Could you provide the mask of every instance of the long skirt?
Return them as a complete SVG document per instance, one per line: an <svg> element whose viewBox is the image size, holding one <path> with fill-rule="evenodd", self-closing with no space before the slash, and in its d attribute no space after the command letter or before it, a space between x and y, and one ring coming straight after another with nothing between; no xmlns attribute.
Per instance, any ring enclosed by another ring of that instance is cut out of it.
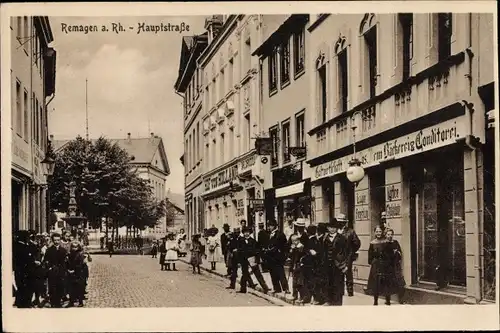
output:
<svg viewBox="0 0 500 333"><path fill-rule="evenodd" d="M202 264L203 263L202 254L201 252L195 251L197 252L192 251L191 253L190 264L194 266L198 266Z"/></svg>
<svg viewBox="0 0 500 333"><path fill-rule="evenodd" d="M175 263L178 259L178 254L176 250L167 250L167 252L165 258L165 263Z"/></svg>
<svg viewBox="0 0 500 333"><path fill-rule="evenodd" d="M367 288L369 292L373 295L389 295L393 294L397 292L397 284L396 275L394 271L390 266L383 263L374 262L371 266L368 281Z"/></svg>
<svg viewBox="0 0 500 333"><path fill-rule="evenodd" d="M166 253L160 253L160 256L159 261L160 265L163 265L165 261L166 255Z"/></svg>
<svg viewBox="0 0 500 333"><path fill-rule="evenodd" d="M207 250L207 261L210 262L218 262L219 260L219 255L217 249L213 250L214 251Z"/></svg>

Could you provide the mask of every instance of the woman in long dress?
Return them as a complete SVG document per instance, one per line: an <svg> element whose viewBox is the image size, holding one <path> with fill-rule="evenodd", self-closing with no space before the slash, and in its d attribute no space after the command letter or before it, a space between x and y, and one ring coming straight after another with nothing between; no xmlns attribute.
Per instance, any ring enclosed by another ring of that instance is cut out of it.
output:
<svg viewBox="0 0 500 333"><path fill-rule="evenodd" d="M385 296L385 305L390 305L391 295L393 293L395 284L394 265L393 267L394 259L394 253L385 238L381 227L377 226L375 229L375 235L376 237L370 244L368 252L368 260L370 265L371 265L368 282L368 289L373 293L374 301L374 305L378 305L379 294Z"/></svg>
<svg viewBox="0 0 500 333"><path fill-rule="evenodd" d="M217 235L216 228L215 230L211 230L211 231L207 240L206 248L207 250L207 261L209 261L211 265L211 270L216 270L216 263L217 263L220 256L219 251L220 253L220 243L219 238Z"/></svg>
<svg viewBox="0 0 500 333"><path fill-rule="evenodd" d="M201 274L200 267L203 261L202 257L203 255L203 246L200 241L200 239L201 235L198 234L193 236L191 245L190 250L190 263L192 266L193 274L195 274L197 269L198 274Z"/></svg>
<svg viewBox="0 0 500 333"><path fill-rule="evenodd" d="M167 252L166 253L165 260L166 270L170 270L172 264L172 271L176 271L175 263L178 261L178 248L179 250L178 244L173 233L172 233L168 235L168 239L166 243L166 248Z"/></svg>
<svg viewBox="0 0 500 333"><path fill-rule="evenodd" d="M386 238L388 245L389 249L394 253L394 260L393 264L394 266L394 271L395 287L397 290L399 304L404 304L404 298L406 282L405 281L402 269L402 250L400 245L398 241L393 238L395 232L391 229L389 227L386 231Z"/></svg>
<svg viewBox="0 0 500 333"><path fill-rule="evenodd" d="M179 257L183 257L187 255L186 240L187 236L184 229L180 229L180 233L177 236L177 240L179 248L178 254L179 252Z"/></svg>

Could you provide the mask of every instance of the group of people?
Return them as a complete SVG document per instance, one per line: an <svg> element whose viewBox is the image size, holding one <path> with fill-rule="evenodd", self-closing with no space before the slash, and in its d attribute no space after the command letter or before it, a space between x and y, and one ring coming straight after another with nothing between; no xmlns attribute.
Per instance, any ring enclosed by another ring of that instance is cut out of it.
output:
<svg viewBox="0 0 500 333"><path fill-rule="evenodd" d="M293 221L293 231L288 236L278 228L278 223L274 220L268 220L266 231L263 224L259 224L259 231L255 241L252 228L247 227L245 219L241 221L241 227L230 230L229 225L224 225L224 232L220 236L220 243L230 281L229 289L235 289L239 269L241 269L240 293L247 293L247 287L255 288L256 284L252 278L252 274L266 294L271 290L263 277L262 272L269 272L271 277L273 293L292 293L292 298L299 303L323 305L342 305L345 288L349 297L354 295L353 263L357 258L361 243L359 238L344 214L339 214L330 222L306 226L303 220ZM405 284L401 267L402 254L400 245L393 237L394 231L386 227L384 221L375 230L375 239L370 243L368 253L370 268L368 289L374 298L374 305L378 305L378 297L385 296L386 304L390 304L392 294L398 294L400 303L403 302ZM291 291L288 280L292 276L292 289ZM287 276L285 266L289 267Z"/></svg>
<svg viewBox="0 0 500 333"><path fill-rule="evenodd" d="M61 308L64 301L69 301L66 307L72 307L77 303L81 307L84 303L89 272L88 264L91 260L90 256L85 250L83 245L69 232L63 232L62 236L58 233L52 233L49 237L48 233L38 234L34 231L23 230L16 232L13 247L13 271L14 279L13 288L15 299L14 307L22 308L43 307L47 304L54 308Z"/></svg>
<svg viewBox="0 0 500 333"><path fill-rule="evenodd" d="M167 236L162 238L160 242L154 241L152 245L151 252L151 258L157 258L158 253L160 253L159 263L162 271L164 270L169 271L171 270L176 271L176 263L179 258L186 255L186 240L187 236L182 228L177 235L172 232L168 233Z"/></svg>

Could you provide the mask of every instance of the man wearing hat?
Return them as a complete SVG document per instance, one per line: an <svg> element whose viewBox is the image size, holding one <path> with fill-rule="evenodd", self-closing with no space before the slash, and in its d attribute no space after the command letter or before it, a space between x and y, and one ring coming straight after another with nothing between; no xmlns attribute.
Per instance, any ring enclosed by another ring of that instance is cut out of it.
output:
<svg viewBox="0 0 500 333"><path fill-rule="evenodd" d="M323 264L322 260L324 252L324 243L327 233L327 223L319 222L316 231L318 259L316 270L314 272L314 293L313 291L314 299L314 305L323 305L326 301L326 286L325 288L326 280L326 270Z"/></svg>
<svg viewBox="0 0 500 333"><path fill-rule="evenodd" d="M263 222L259 222L258 225L259 231L257 235L257 238L260 255L260 261L262 268L263 272L267 272L268 271L267 266L267 262L264 251L267 247L269 240L269 232L265 229L264 224Z"/></svg>
<svg viewBox="0 0 500 333"><path fill-rule="evenodd" d="M32 249L29 243L30 232L26 230L21 230L17 232L13 245L13 265L15 285L16 289L15 294L15 306L19 308L30 308L32 305L32 299L34 294L33 273L35 262L34 254L32 253Z"/></svg>
<svg viewBox="0 0 500 333"><path fill-rule="evenodd" d="M304 218L298 218L293 222L294 228L295 229L292 235L296 235L299 239L302 244L306 244L308 240L308 236L305 231L305 227L306 227ZM288 239L288 240L290 244L290 239Z"/></svg>
<svg viewBox="0 0 500 333"><path fill-rule="evenodd" d="M255 284L251 278L250 271L254 274L265 293L269 292L269 289L263 277L257 262L257 258L259 251L257 241L250 236L252 232L252 228L246 226L243 230L243 238L239 238L238 249L238 254L240 261L242 271L241 286L240 293L246 293L247 289L247 283L251 288L255 288Z"/></svg>
<svg viewBox="0 0 500 333"><path fill-rule="evenodd" d="M287 279L285 273L284 266L288 251L287 240L284 233L279 230L276 220L273 219L269 221L268 225L271 231L267 250L266 251L266 257L268 260L270 273L273 285L274 292L277 293L284 291L289 294L289 288Z"/></svg>
<svg viewBox="0 0 500 333"><path fill-rule="evenodd" d="M352 297L354 293L354 288L353 273L352 269L353 267L353 263L357 258L357 252L359 249L361 244L359 238L352 227L349 224L345 214L338 214L336 218L339 224L343 224L342 229L343 233L347 240L347 261L346 284L347 289L349 297Z"/></svg>
<svg viewBox="0 0 500 333"><path fill-rule="evenodd" d="M326 296L327 304L337 306L342 305L345 286L344 283L344 277L347 270L347 239L342 233L343 223L339 222L335 220L327 224L327 229L328 231L323 244L323 255L322 261L324 266L326 278Z"/></svg>
<svg viewBox="0 0 500 333"><path fill-rule="evenodd" d="M230 276L231 272L230 267L227 260L228 256L228 252L229 238L230 228L229 224L225 223L223 226L223 231L225 231L221 234L220 239L221 249L227 269L227 276Z"/></svg>

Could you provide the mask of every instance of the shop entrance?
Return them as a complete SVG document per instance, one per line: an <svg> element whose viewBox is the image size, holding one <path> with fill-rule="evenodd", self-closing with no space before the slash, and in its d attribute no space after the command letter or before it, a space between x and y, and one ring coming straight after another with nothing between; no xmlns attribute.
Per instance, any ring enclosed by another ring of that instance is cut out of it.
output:
<svg viewBox="0 0 500 333"><path fill-rule="evenodd" d="M464 205L463 152L458 150L444 150L430 154L426 154L424 159L415 160L407 164L405 173L410 187L410 220L412 233L411 237L412 283L435 283L440 289L449 285L466 286L465 218Z"/></svg>

